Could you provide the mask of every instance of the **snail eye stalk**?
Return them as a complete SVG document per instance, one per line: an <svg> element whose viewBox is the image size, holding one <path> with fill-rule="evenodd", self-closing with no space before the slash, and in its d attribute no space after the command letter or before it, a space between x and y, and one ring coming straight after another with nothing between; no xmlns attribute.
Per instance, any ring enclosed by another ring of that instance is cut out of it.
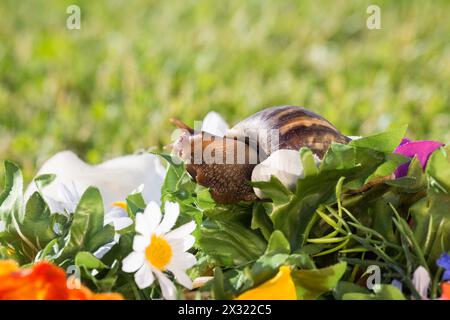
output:
<svg viewBox="0 0 450 320"><path fill-rule="evenodd" d="M177 127L181 129L186 130L191 134L194 134L194 129L190 127L186 124L180 120L176 118L172 118L168 120Z"/></svg>

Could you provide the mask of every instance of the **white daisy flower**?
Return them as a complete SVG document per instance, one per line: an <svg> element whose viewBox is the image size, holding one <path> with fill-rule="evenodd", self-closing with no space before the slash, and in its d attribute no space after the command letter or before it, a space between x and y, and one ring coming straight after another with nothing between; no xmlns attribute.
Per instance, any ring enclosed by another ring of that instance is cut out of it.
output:
<svg viewBox="0 0 450 320"><path fill-rule="evenodd" d="M156 277L160 285L163 297L168 300L172 300L176 298L176 289L174 283L167 277L166 272L169 271L174 275L178 283L191 290L193 283L185 271L193 266L196 262L196 258L191 253L185 252L193 246L195 239L191 234L196 229L196 223L192 221L171 231L179 215L179 206L177 203L165 202L164 217L162 216L160 208L155 202L150 202L143 213L137 213L135 227L138 234L134 237L133 246L133 251L122 261L122 271L130 273L136 272L134 276L137 286L141 289L149 287L154 281Z"/></svg>

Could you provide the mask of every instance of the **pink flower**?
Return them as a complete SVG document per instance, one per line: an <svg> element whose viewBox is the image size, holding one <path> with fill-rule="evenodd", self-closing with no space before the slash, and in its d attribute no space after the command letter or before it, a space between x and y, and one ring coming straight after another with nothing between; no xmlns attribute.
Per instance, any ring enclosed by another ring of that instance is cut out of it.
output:
<svg viewBox="0 0 450 320"><path fill-rule="evenodd" d="M430 156L433 152L445 144L437 141L427 140L422 140L412 141L406 138L404 138L398 147L393 152L408 157L413 158L415 155L420 162L424 171L428 160ZM410 162L408 162L398 167L395 172L395 177L399 178L403 177L407 175Z"/></svg>

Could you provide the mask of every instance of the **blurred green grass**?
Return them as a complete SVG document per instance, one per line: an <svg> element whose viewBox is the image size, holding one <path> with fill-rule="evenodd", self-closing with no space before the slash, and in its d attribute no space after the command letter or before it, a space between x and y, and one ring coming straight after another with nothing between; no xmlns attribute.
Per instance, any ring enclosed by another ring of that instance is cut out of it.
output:
<svg viewBox="0 0 450 320"><path fill-rule="evenodd" d="M220 113L232 124L266 106L285 104L303 105L325 116L346 134L353 135L367 134L408 123L410 137L450 141L450 1L211 1L27 1L1 0L0 7L0 160L9 159L21 165L28 181L47 157L61 150L70 149L92 163L152 146L160 147L169 143L172 130L167 118L176 116L188 123L201 119L210 109ZM77 3L81 8L82 30L66 30L66 6ZM382 30L367 30L367 6L374 3L381 6Z"/></svg>

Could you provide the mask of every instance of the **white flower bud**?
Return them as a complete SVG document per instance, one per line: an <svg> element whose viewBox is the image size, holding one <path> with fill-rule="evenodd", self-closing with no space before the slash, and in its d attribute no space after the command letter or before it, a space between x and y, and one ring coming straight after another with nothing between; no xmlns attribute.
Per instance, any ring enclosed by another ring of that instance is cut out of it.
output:
<svg viewBox="0 0 450 320"><path fill-rule="evenodd" d="M272 175L278 178L288 189L294 189L298 179L304 177L304 171L303 164L300 157L299 151L285 149L281 149L274 152L265 160L255 167L252 173L252 181L269 181ZM264 195L259 188L254 188L254 192L260 199L264 199ZM314 155L314 158L317 165L320 164L320 159Z"/></svg>

